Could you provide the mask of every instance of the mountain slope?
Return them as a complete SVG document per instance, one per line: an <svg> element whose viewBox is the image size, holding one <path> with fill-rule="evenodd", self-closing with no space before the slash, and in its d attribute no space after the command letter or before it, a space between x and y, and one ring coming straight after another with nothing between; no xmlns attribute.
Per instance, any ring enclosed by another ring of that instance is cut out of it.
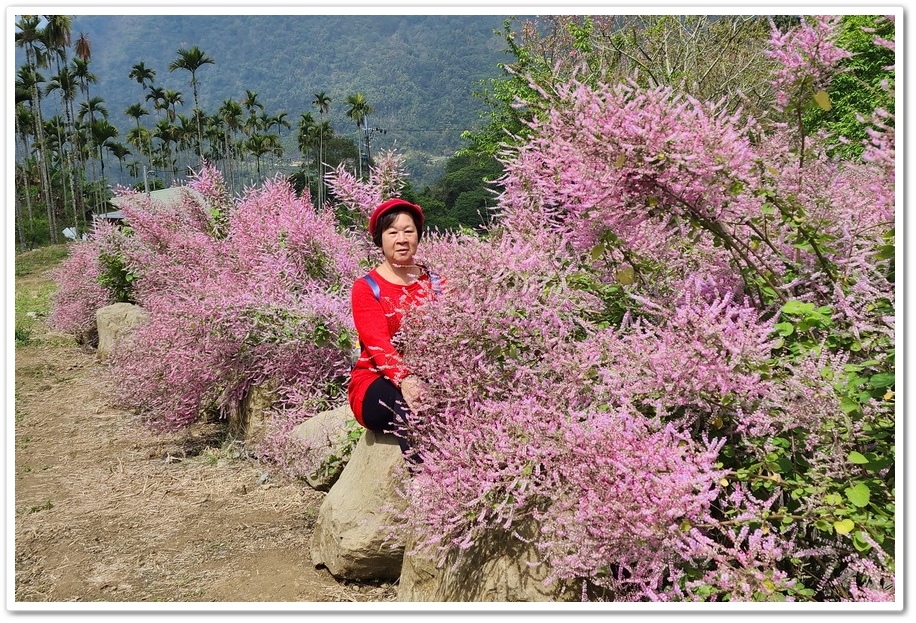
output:
<svg viewBox="0 0 916 623"><path fill-rule="evenodd" d="M495 31L501 30L504 16L332 15L76 15L73 20L73 37L85 32L92 44L91 71L99 78L91 93L104 98L114 124L123 130L133 125L123 112L131 104L144 101L146 94L138 83L127 76L139 61L156 71L156 86L181 91L186 104L178 110L188 116L194 105L189 72L182 70L168 71L168 65L178 57L178 50L196 46L215 61L197 70L201 108L212 114L226 99L243 100L247 91L254 91L270 115L285 112L294 129L281 132L293 136L300 114L310 111L317 120L319 111L310 103L321 90L331 97L330 120L337 133L356 137L356 125L345 116L347 96L361 91L375 111L369 118L369 126L381 130L373 134L373 151L394 147L407 152L420 151L432 158L450 155L461 146L460 132L478 125L482 104L473 94L483 80L500 75L499 63L505 61L504 43Z"/></svg>

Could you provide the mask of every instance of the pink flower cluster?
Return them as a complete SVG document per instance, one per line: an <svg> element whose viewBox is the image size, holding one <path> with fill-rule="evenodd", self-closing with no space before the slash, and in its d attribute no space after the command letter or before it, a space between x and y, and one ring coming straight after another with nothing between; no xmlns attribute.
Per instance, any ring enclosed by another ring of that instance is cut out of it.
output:
<svg viewBox="0 0 916 623"><path fill-rule="evenodd" d="M377 157L377 164L370 169L370 173L366 180L359 179L342 164L334 171L327 175L328 182L333 188L334 197L339 203L364 215L367 220L375 206L386 199L397 196L403 185L406 173L404 167L405 156L388 150Z"/></svg>
<svg viewBox="0 0 916 623"><path fill-rule="evenodd" d="M102 268L98 257L103 250L101 246L90 241L75 241L70 245L68 258L52 272L52 276L58 287L52 296L51 309L48 319L48 326L54 330L63 333L80 336L93 330L96 325L95 311L100 308L115 302L113 294L99 282ZM93 235L105 237L111 226L98 222Z"/></svg>
<svg viewBox="0 0 916 623"><path fill-rule="evenodd" d="M799 26L782 33L774 25L771 30L770 49L767 54L777 62L778 66L772 83L775 89L777 109L786 110L792 102L798 103L800 98L813 96L817 90L825 88L830 78L835 74L839 62L851 54L837 45L835 39L835 30L841 16L814 16L809 20L804 18Z"/></svg>
<svg viewBox="0 0 916 623"><path fill-rule="evenodd" d="M123 399L159 425L176 428L197 420L203 411L213 410L224 415L237 407L254 386L274 386L280 408L291 408L316 401L333 404L343 391L329 381L345 377L353 328L344 283L352 282L358 270L359 245L337 229L331 212L315 212L307 198L297 198L288 182L276 180L250 191L234 203L228 202L214 171L205 167L195 188L205 193L203 203L190 193L174 205L153 205L140 201L125 209L132 244L125 251L127 265L137 274L135 298L150 313L150 320L113 356L113 370L122 380Z"/></svg>

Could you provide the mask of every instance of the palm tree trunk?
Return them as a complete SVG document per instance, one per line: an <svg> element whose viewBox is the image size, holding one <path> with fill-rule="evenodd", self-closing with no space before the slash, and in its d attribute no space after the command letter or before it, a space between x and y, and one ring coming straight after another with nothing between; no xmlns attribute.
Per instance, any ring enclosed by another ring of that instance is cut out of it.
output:
<svg viewBox="0 0 916 623"><path fill-rule="evenodd" d="M18 191L15 196L15 212L17 235L19 239L20 251L26 252L27 248L23 224L22 201ZM22 173L23 180L22 187L25 193L31 223L31 205L29 197L30 191L28 184L28 176L23 166Z"/></svg>
<svg viewBox="0 0 916 623"><path fill-rule="evenodd" d="M40 105L36 105L35 114L37 153L41 189L46 207L48 219L49 234L52 242L57 243L57 228L54 207L52 202L50 178L48 160L46 152L46 143L40 109Z"/></svg>
<svg viewBox="0 0 916 623"><path fill-rule="evenodd" d="M31 235L34 229L34 217L33 208L31 200L31 186L29 183L29 175L27 166L29 150L29 146L27 138L24 135L22 139L23 149L23 153L25 157L21 170L23 181L22 186L25 192L28 221L28 230ZM23 244L28 245L24 240Z"/></svg>
<svg viewBox="0 0 916 623"><path fill-rule="evenodd" d="M67 109L68 113L68 125L71 135L68 145L64 148L66 155L66 165L67 173L66 178L69 184L72 201L73 223L73 227L77 232L82 231L80 227L79 211L78 209L81 202L81 197L76 193L75 180L76 172L73 161L73 152L76 148L75 131L72 121L73 117L72 102Z"/></svg>
<svg viewBox="0 0 916 623"><path fill-rule="evenodd" d="M44 137L43 122L41 111L41 97L37 81L32 84L32 101L34 114L33 119L37 149L36 151L38 160L40 186L47 209L49 231L52 242L57 242L56 225L51 197L51 187L46 150L46 142ZM26 60L32 71L37 72L38 66L35 49L31 46L26 46Z"/></svg>

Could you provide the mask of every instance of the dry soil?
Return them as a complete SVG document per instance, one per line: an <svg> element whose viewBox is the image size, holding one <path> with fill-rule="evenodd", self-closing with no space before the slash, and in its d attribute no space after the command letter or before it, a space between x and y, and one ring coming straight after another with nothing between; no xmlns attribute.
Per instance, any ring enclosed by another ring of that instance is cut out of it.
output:
<svg viewBox="0 0 916 623"><path fill-rule="evenodd" d="M157 434L145 428L135 414L113 407L117 383L96 356L66 336L50 333L40 318L35 323L28 343L15 348L15 436L8 448L15 452L14 474L7 474L7 504L14 502L15 574L15 604L75 602L264 602L305 605L320 602L383 602L396 600L396 586L342 582L311 563L309 551L315 519L324 495L255 461L242 444L227 441L219 424L201 425L179 434ZM28 287L37 276L17 279L17 287Z"/></svg>

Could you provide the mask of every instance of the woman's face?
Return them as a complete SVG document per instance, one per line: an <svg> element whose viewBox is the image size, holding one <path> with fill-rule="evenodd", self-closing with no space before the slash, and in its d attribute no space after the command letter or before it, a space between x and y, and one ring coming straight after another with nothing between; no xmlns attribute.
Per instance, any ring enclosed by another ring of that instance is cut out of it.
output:
<svg viewBox="0 0 916 623"><path fill-rule="evenodd" d="M405 266L413 265L413 260L418 244L418 232L413 219L409 214L403 212L398 214L390 226L382 232L381 240L383 254L390 264L396 266L400 265Z"/></svg>

